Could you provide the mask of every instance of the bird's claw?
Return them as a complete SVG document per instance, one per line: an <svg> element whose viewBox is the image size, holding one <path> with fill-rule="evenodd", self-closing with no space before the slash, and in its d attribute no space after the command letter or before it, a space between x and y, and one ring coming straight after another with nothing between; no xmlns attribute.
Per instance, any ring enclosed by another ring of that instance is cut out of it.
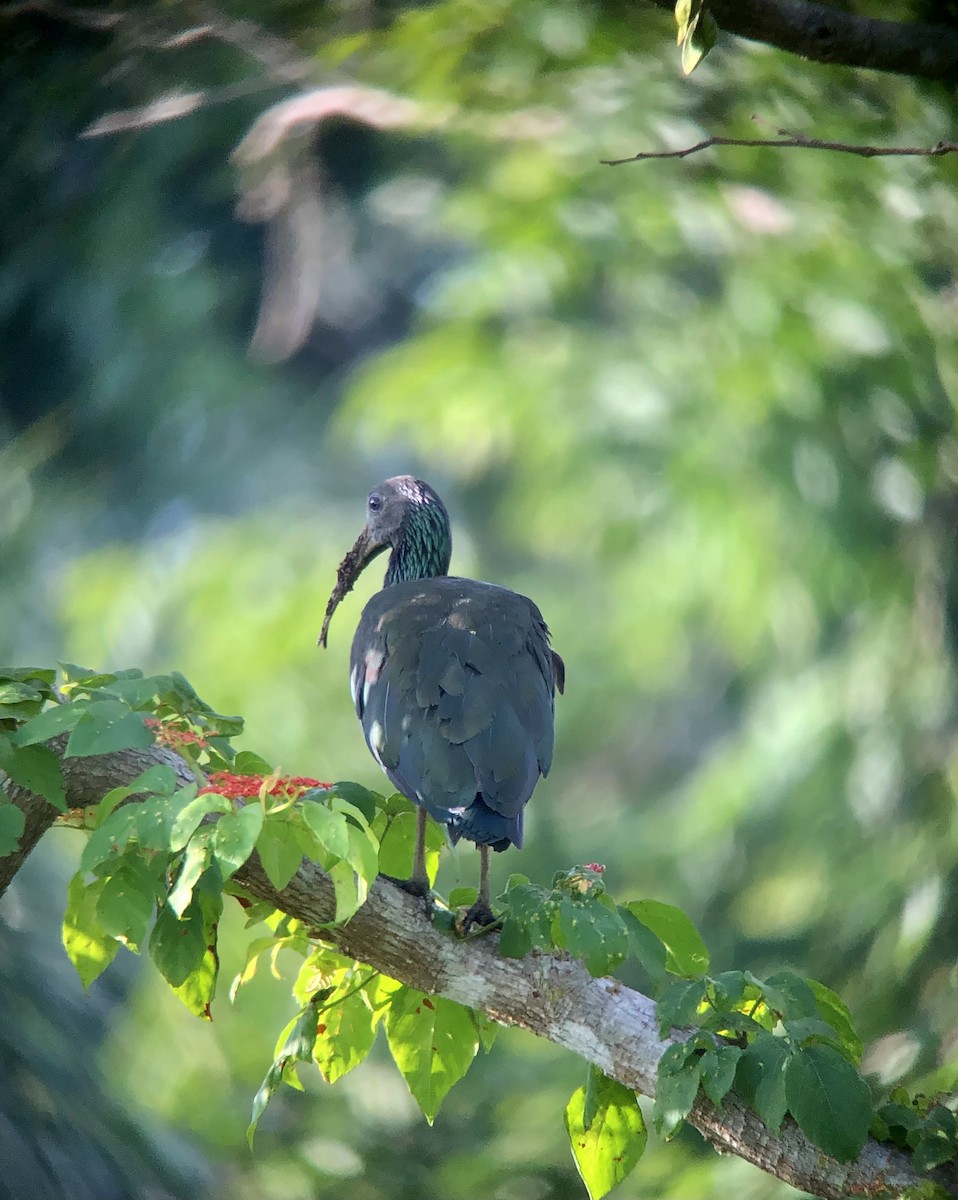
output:
<svg viewBox="0 0 958 1200"><path fill-rule="evenodd" d="M427 916L431 918L434 905L432 891L428 879L422 879L414 876L408 879L402 879L384 874L382 877L401 890L424 901Z"/></svg>
<svg viewBox="0 0 958 1200"><path fill-rule="evenodd" d="M456 927L461 936L465 937L470 935L491 932L501 927L503 918L496 916L489 906L476 901L456 923Z"/></svg>

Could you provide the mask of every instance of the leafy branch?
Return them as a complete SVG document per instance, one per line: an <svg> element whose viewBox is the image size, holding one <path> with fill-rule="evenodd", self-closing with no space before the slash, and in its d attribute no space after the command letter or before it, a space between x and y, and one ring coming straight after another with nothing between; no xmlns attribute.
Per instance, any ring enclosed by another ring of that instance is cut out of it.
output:
<svg viewBox="0 0 958 1200"><path fill-rule="evenodd" d="M376 873L405 874L411 859L415 819L404 796L379 797L356 785L283 778L258 756L231 747L240 719L213 712L180 675L99 674L68 666L58 687L52 670L0 671L0 754L8 803L0 805L0 880L15 873L28 842L65 815L90 831L67 901L63 941L85 984L96 978L122 946L149 954L178 997L198 1016L209 1017L218 984L217 927L225 903L239 901L255 934L231 993L249 981L263 956L291 950L303 960L292 988L301 1010L278 1038L276 1056L255 1099L249 1135L277 1087L298 1085L297 1064L314 1063L331 1083L364 1061L382 1024L395 1062L430 1122L449 1089L494 1041L497 1023L522 1027L583 1057L589 1065L585 1083L569 1101L564 1117L576 1163L593 1199L602 1196L633 1168L648 1138L637 1094L656 1098L652 1113L658 1132L668 1138L687 1120L719 1150L731 1151L795 1186L826 1198L862 1193L885 1198L916 1187L924 1194L958 1195L958 1130L947 1106L896 1092L874 1113L869 1089L857 1071L862 1049L846 1007L828 988L786 972L765 980L735 970L710 976L706 946L681 910L653 900L616 904L596 863L557 873L550 889L515 875L501 898L502 932L477 939L456 937L456 905L471 899L454 893L429 921L420 904ZM637 960L650 978L657 1002L610 975L628 956ZM429 859L433 872L441 839L434 839Z"/></svg>

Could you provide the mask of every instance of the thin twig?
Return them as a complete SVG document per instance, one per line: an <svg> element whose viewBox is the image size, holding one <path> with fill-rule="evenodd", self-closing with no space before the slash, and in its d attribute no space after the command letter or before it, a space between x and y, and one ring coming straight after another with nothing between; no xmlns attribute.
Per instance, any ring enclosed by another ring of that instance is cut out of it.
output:
<svg viewBox="0 0 958 1200"><path fill-rule="evenodd" d="M912 156L937 157L958 151L958 142L942 140L932 147L884 147L827 141L798 135L785 135L783 130L783 136L766 139L755 139L712 136L691 146L678 150L641 152L629 157L601 161L603 165L613 166L653 159L670 159L683 158L714 146L728 146L762 148L806 148L844 153L865 158L889 156Z"/></svg>

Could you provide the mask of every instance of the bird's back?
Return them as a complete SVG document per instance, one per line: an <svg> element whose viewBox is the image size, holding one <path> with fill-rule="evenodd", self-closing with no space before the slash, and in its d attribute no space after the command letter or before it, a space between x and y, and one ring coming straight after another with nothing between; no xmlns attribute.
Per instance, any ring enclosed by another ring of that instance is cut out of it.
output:
<svg viewBox="0 0 958 1200"><path fill-rule="evenodd" d="M522 811L541 775L547 774L553 757L554 689L563 687L561 659L549 648L547 627L536 605L528 598L504 588L474 580L443 576L393 584L374 595L364 609L351 649L351 687L368 745L395 787L449 828L454 841L461 837L499 849L522 842Z"/></svg>

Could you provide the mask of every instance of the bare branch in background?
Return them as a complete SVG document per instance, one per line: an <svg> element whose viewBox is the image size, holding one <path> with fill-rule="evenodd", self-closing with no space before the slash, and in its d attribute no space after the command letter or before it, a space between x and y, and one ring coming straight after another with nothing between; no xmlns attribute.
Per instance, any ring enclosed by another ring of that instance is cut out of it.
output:
<svg viewBox="0 0 958 1200"><path fill-rule="evenodd" d="M599 160L605 165L615 166L635 162L656 159L671 159L684 158L712 147L721 146L760 148L804 148L844 153L865 158L900 156L938 157L958 152L958 142L940 141L931 147L885 147L828 141L793 134L781 129L778 137L765 139L753 139L718 136L711 136L691 146L676 150L640 152L632 156L616 159Z"/></svg>

